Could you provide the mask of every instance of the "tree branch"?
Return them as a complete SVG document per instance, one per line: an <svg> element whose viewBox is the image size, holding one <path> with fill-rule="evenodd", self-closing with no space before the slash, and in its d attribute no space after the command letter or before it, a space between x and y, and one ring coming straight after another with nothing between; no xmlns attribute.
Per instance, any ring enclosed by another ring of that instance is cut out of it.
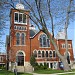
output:
<svg viewBox="0 0 75 75"><path fill-rule="evenodd" d="M39 22L40 24L40 21L38 17L36 15L31 5L25 0L24 0L29 7L29 8L31 11L34 17L37 21L37 22L34 21L32 17L31 19L32 16L31 15L29 16L31 20L34 22L35 22L35 25L36 23L38 27L40 30L40 27L38 23Z"/></svg>
<svg viewBox="0 0 75 75"><path fill-rule="evenodd" d="M70 1L69 4L68 8L67 9L66 19L65 26L65 41L66 49L64 57L67 57L68 52L68 48L67 35L67 30L69 22L69 13L67 12L70 12L71 4L72 0L68 0Z"/></svg>
<svg viewBox="0 0 75 75"><path fill-rule="evenodd" d="M50 9L50 0L47 0L48 7L49 13L49 15L51 19L52 31L52 38L54 38L54 30L53 19Z"/></svg>

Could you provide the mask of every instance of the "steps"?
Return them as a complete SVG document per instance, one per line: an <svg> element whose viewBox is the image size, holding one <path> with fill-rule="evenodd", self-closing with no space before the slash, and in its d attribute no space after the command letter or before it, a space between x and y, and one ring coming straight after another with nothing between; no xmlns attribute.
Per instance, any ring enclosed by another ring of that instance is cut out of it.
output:
<svg viewBox="0 0 75 75"><path fill-rule="evenodd" d="M10 71L13 71L14 73L14 69L17 69L17 72L33 72L33 68L29 62L25 62L25 66L17 66L13 65L10 67Z"/></svg>
<svg viewBox="0 0 75 75"><path fill-rule="evenodd" d="M33 68L30 64L30 63L26 65L25 68L25 72L33 72Z"/></svg>

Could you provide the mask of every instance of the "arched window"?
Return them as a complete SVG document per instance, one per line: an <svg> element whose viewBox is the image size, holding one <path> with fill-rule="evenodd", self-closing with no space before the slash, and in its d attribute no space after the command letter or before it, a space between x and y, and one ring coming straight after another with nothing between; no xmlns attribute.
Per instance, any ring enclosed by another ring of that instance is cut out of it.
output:
<svg viewBox="0 0 75 75"><path fill-rule="evenodd" d="M46 52L42 51L42 57L45 57L45 53Z"/></svg>
<svg viewBox="0 0 75 75"><path fill-rule="evenodd" d="M48 57L48 51L46 51L46 57Z"/></svg>
<svg viewBox="0 0 75 75"><path fill-rule="evenodd" d="M16 33L16 45L20 45L20 33Z"/></svg>
<svg viewBox="0 0 75 75"><path fill-rule="evenodd" d="M52 51L49 52L49 57L52 58Z"/></svg>
<svg viewBox="0 0 75 75"><path fill-rule="evenodd" d="M38 51L38 57L41 57L41 51Z"/></svg>
<svg viewBox="0 0 75 75"><path fill-rule="evenodd" d="M70 63L70 52L68 50L67 57L67 61L69 65ZM64 54L65 56L65 53Z"/></svg>
<svg viewBox="0 0 75 75"><path fill-rule="evenodd" d="M50 42L46 34L42 34L42 36L41 34L39 40L40 42L40 47L50 47Z"/></svg>
<svg viewBox="0 0 75 75"><path fill-rule="evenodd" d="M53 57L56 57L56 53L57 52L53 51Z"/></svg>
<svg viewBox="0 0 75 75"><path fill-rule="evenodd" d="M33 54L36 58L37 56L37 51L34 51Z"/></svg>
<svg viewBox="0 0 75 75"><path fill-rule="evenodd" d="M24 66L24 56L23 52L19 52L17 55L16 59L18 67L19 66Z"/></svg>
<svg viewBox="0 0 75 75"><path fill-rule="evenodd" d="M70 55L71 54L67 53L67 59L69 65L70 63Z"/></svg>
<svg viewBox="0 0 75 75"><path fill-rule="evenodd" d="M26 44L25 43L25 34L23 32L21 36L22 37L21 42L22 45Z"/></svg>

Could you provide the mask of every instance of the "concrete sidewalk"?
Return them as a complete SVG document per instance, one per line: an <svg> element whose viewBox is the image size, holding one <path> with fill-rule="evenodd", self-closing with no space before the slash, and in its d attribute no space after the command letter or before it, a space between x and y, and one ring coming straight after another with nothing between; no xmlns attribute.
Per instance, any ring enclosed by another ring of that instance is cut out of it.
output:
<svg viewBox="0 0 75 75"><path fill-rule="evenodd" d="M33 75L58 75L56 74L41 74L33 73Z"/></svg>
<svg viewBox="0 0 75 75"><path fill-rule="evenodd" d="M65 73L60 73L48 74L41 74L33 73L33 75L58 75L63 74L74 73L75 75L75 72L63 72Z"/></svg>

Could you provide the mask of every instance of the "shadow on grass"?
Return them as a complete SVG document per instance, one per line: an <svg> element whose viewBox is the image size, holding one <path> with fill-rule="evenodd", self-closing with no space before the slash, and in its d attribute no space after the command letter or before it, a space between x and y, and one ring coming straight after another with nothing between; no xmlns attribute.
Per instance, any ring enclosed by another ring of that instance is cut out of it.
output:
<svg viewBox="0 0 75 75"><path fill-rule="evenodd" d="M14 75L14 73L6 70L0 70L0 75Z"/></svg>
<svg viewBox="0 0 75 75"><path fill-rule="evenodd" d="M5 70L0 70L0 75L15 75L13 72ZM34 74L24 73L19 73L18 71L17 75L32 75Z"/></svg>

